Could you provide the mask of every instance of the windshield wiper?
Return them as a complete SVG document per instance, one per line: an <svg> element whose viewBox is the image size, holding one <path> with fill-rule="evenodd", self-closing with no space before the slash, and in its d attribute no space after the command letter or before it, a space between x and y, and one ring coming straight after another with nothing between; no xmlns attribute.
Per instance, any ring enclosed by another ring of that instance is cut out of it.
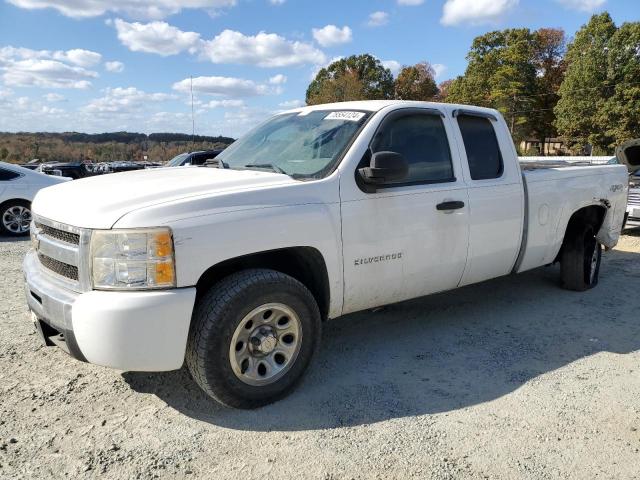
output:
<svg viewBox="0 0 640 480"><path fill-rule="evenodd" d="M260 164L248 164L244 165L244 168L251 168L270 169L275 172L283 174L288 175L284 170L277 166L273 164L269 163L262 163Z"/></svg>

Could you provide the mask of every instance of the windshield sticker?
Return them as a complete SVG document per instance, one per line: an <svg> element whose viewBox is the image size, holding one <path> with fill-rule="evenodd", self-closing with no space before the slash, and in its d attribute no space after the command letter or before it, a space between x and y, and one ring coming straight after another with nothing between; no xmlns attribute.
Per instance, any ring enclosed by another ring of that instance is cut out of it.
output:
<svg viewBox="0 0 640 480"><path fill-rule="evenodd" d="M358 121L364 117L366 113L354 111L337 111L331 113L324 118L324 120L339 120L354 121Z"/></svg>

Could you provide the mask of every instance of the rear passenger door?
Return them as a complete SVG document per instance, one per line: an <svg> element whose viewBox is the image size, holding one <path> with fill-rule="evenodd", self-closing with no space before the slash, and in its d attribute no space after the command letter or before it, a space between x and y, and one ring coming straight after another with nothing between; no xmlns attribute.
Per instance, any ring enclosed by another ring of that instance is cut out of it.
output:
<svg viewBox="0 0 640 480"><path fill-rule="evenodd" d="M484 114L476 111L454 110L453 115L461 150L465 180L468 186L470 228L469 233L469 250L467 264L460 285L465 285L508 274L512 269L519 251L523 229L524 213L524 194L520 170L511 137L503 121L499 122L497 117L490 113Z"/></svg>

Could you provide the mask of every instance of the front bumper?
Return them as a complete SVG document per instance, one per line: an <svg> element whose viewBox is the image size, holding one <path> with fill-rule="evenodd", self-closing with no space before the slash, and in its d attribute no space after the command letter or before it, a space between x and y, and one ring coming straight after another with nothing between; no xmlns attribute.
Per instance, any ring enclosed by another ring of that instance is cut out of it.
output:
<svg viewBox="0 0 640 480"><path fill-rule="evenodd" d="M195 288L182 288L163 291L121 292L91 291L82 294L69 290L53 276L43 271L35 253L31 250L24 259L25 291L28 305L42 327L46 343L60 346L76 359L121 370L140 371L161 371L178 369L183 365L189 327L196 294Z"/></svg>

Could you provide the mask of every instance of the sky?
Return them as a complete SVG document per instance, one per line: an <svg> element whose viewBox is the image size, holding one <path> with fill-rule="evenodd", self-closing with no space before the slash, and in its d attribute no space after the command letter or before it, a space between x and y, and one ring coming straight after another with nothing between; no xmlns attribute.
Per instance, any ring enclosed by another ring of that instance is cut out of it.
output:
<svg viewBox="0 0 640 480"><path fill-rule="evenodd" d="M465 73L467 51L474 37L491 30L516 27L564 29L569 38L595 13L608 10L617 24L640 20L637 0L181 0L0 0L0 131L76 131L94 133L111 131L192 133L191 80L193 84L195 134L237 137L275 112L303 105L307 86L317 71L333 60L354 54L371 53L396 74L401 66L428 60L435 68L437 82Z"/></svg>

